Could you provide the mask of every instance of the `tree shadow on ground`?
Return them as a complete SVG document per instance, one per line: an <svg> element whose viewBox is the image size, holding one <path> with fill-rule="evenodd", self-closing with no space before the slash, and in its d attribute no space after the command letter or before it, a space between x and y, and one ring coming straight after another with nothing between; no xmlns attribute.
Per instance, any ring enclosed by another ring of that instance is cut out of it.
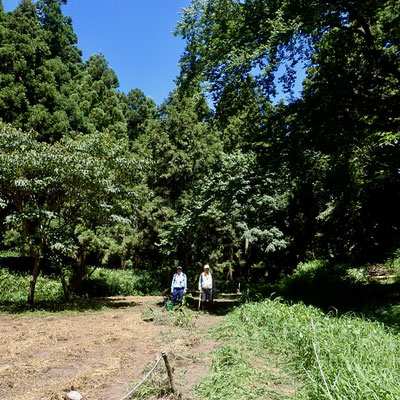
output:
<svg viewBox="0 0 400 400"><path fill-rule="evenodd" d="M227 314L240 304L241 300L241 294L218 294L214 300L213 308L212 313L216 315L222 316ZM186 296L186 305L191 309L195 311L200 309L199 294L190 294ZM205 308L206 311L210 311L210 304L206 301Z"/></svg>
<svg viewBox="0 0 400 400"><path fill-rule="evenodd" d="M36 301L32 307L24 301L16 302L4 302L0 303L0 312L11 314L20 314L28 312L42 312L47 313L70 312L78 312L99 311L107 309L117 309L137 306L139 303L132 301L127 301L122 298L96 298L92 299L76 299L70 302L52 301Z"/></svg>

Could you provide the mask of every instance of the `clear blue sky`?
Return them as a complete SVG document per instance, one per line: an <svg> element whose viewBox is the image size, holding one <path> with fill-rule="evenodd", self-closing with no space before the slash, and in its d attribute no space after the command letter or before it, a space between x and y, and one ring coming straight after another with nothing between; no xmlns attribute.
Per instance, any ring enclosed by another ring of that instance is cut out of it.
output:
<svg viewBox="0 0 400 400"><path fill-rule="evenodd" d="M102 53L116 73L120 84L119 90L127 93L132 89L139 87L148 96L152 97L159 106L175 86L174 81L179 72L178 64L186 43L179 37L175 37L172 33L176 24L180 19L180 11L191 4L191 0L68 0L67 5L62 6L63 14L72 17L74 31L78 37L78 46L82 53L85 61L91 54ZM301 83L305 76L304 70L299 67L295 90L295 94L299 94L302 87ZM19 4L19 0L2 0L6 11L11 11ZM286 97L283 93L279 93L275 101Z"/></svg>
<svg viewBox="0 0 400 400"><path fill-rule="evenodd" d="M184 41L179 37L175 37L172 32L176 23L180 18L179 11L190 4L190 0L68 0L68 4L62 7L64 15L72 17L74 31L78 37L78 47L83 53L84 61L92 54L103 53L108 62L110 67L114 69L119 79L120 86L119 90L126 92L137 87L143 90L147 96L152 97L158 105L166 98L175 85L174 80L179 72L178 63L185 46ZM19 0L3 0L3 4L6 11L11 11L19 4Z"/></svg>

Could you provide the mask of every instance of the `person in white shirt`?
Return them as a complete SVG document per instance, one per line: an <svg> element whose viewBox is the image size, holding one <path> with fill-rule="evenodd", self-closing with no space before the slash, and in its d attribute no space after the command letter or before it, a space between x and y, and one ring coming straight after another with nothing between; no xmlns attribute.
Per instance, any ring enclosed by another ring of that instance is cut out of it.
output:
<svg viewBox="0 0 400 400"><path fill-rule="evenodd" d="M179 308L181 308L182 304L183 295L186 294L187 290L187 279L186 274L182 272L182 267L178 265L177 269L177 273L174 274L171 285L172 302L175 304L176 300L179 304Z"/></svg>
<svg viewBox="0 0 400 400"><path fill-rule="evenodd" d="M211 313L213 310L213 293L215 290L215 284L214 277L210 271L210 267L207 263L204 267L204 271L200 274L198 287L201 294L201 307L203 315L205 311L205 304L208 299L210 308Z"/></svg>

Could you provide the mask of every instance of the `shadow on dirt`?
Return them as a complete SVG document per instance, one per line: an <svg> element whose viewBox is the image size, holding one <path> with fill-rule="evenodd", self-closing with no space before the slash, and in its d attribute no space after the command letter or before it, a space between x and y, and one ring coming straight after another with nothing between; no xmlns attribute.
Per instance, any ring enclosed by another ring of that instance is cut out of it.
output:
<svg viewBox="0 0 400 400"><path fill-rule="evenodd" d="M220 316L225 315L231 311L234 308L240 304L241 294L218 294L214 300L213 313ZM193 293L195 294L190 294L186 296L186 305L193 310L200 310L199 294ZM206 301L205 308L206 311L210 311L210 305Z"/></svg>
<svg viewBox="0 0 400 400"><path fill-rule="evenodd" d="M14 302L16 303L6 302L0 304L0 311L4 313L15 314L19 314L29 312L43 312L47 313L70 312L76 312L99 311L107 309L117 309L121 308L134 307L139 305L139 303L132 301L126 301L124 297L118 298L106 298L84 299L77 299L69 302L43 301L36 301L32 307L25 302Z"/></svg>
<svg viewBox="0 0 400 400"><path fill-rule="evenodd" d="M87 299L78 298L68 302L58 301L36 301L33 306L29 306L25 301L13 302L4 302L0 303L0 313L21 314L28 312L58 313L59 312L78 312L99 311L109 309L121 309L131 307L141 308L142 302L137 300L138 296L134 299L129 297L103 297ZM232 294L219 294L214 303L213 313L216 315L225 315L240 303L240 295ZM194 293L185 296L185 305L194 311L199 310L198 294ZM168 296L164 296L164 299L156 302L152 304L157 307L163 308ZM206 302L206 311L210 310L209 304ZM158 299L163 299L160 295ZM147 298L145 295L143 299Z"/></svg>

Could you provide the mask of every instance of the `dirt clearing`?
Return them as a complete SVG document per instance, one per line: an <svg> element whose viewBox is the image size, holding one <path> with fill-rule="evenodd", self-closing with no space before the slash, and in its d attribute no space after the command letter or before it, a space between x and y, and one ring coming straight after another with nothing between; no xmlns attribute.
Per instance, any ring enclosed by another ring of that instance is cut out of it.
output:
<svg viewBox="0 0 400 400"><path fill-rule="evenodd" d="M165 350L170 354L174 368L174 378L179 391L183 393L185 399L194 398L189 388L201 379L208 369L210 354L218 345L200 334L204 328L220 323L221 319L217 316L199 315L189 312L190 323L183 327L174 326L174 316L180 313L170 313L168 325L164 323L162 318L158 321L142 317L146 314L163 317L160 308L163 298L150 296L111 299L116 302L127 302L129 306L102 312L89 312L65 316L28 316L18 317L7 315L0 315L0 400L55 400L64 399L65 394L72 390L78 391L85 400L119 400L142 378L160 356L161 351ZM165 368L161 362L158 368Z"/></svg>

